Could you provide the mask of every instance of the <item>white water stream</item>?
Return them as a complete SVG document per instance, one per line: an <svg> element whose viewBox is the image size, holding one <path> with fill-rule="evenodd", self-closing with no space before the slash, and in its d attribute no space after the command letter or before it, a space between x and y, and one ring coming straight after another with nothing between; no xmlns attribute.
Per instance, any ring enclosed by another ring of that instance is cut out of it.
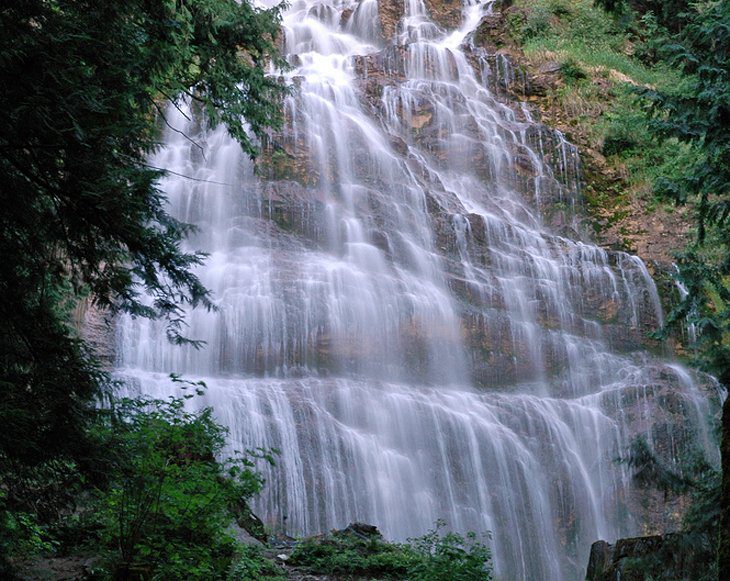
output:
<svg viewBox="0 0 730 581"><path fill-rule="evenodd" d="M582 579L590 542L640 532L642 523L632 504L635 493L627 467L613 462L636 433L681 439L694 436L710 450L706 424L709 405L689 374L676 364L663 363L644 351L643 335L662 320L655 284L640 259L569 239L578 226L579 162L576 150L559 135L537 126L523 110L509 108L498 97L498 86L514 77L507 60L469 48L470 36L493 3L465 1L460 28L447 32L434 23L421 0L405 0L404 16L391 43L381 39L377 0L294 0L284 18L285 50L294 68L286 74L296 89L286 103L287 123L268 151L268 164L260 176L223 129L209 132L172 109L169 121L204 146L205 156L181 134L170 132L153 165L176 171L163 181L174 216L201 227L188 246L211 253L200 273L220 310L191 312L189 334L208 343L202 351L168 344L162 323L124 318L118 325L118 371L146 393L163 397L175 390L164 378L171 372L206 381L208 390L199 405L213 405L219 418L231 428L231 448L276 447L281 451L276 468L266 470L267 485L255 508L265 522L290 534L316 533L357 520L377 525L389 539L423 534L440 517L456 530L492 531L495 564L501 579ZM550 206L564 208L561 235L543 211ZM656 402L662 397L677 401L673 415Z"/></svg>

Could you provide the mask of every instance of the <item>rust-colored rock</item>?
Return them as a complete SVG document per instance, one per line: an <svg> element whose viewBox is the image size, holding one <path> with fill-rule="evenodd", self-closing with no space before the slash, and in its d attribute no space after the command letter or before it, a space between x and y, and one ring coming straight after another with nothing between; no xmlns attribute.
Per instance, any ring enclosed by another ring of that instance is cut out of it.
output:
<svg viewBox="0 0 730 581"><path fill-rule="evenodd" d="M405 10L405 4L404 0L378 0L378 11L380 19L381 30L384 40L389 41L393 40L396 33L399 22L403 18Z"/></svg>
<svg viewBox="0 0 730 581"><path fill-rule="evenodd" d="M460 0L423 0L431 17L438 25L447 30L451 30L456 28L461 24L462 10L462 4Z"/></svg>

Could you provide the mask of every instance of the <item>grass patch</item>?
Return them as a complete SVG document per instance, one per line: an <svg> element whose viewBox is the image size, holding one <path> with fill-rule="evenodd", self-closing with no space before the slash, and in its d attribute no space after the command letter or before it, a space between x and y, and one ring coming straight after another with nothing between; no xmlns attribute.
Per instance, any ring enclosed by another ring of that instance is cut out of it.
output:
<svg viewBox="0 0 730 581"><path fill-rule="evenodd" d="M644 46L633 36L629 28L589 0L516 0L506 13L508 34L522 50L529 67L540 74L541 69L558 71L539 105L547 122L563 130L569 138L582 149L587 184L584 190L587 208L597 231L612 226L627 248L632 248L623 220L634 216L638 207L648 214L659 210L667 213L674 207L654 193L660 180L680 175L697 158L693 149L675 140L659 140L651 132L640 102L636 96L635 87L650 87L662 90L681 91L685 81L678 72L663 65L649 66L639 58Z"/></svg>
<svg viewBox="0 0 730 581"><path fill-rule="evenodd" d="M666 69L648 68L632 56L633 48L631 37L602 9L594 6L591 0L517 0L508 18L510 34L523 49L528 58L549 54L557 58L562 64L573 63L585 68L597 68L617 72L631 82L644 85L654 85L678 80L677 72Z"/></svg>

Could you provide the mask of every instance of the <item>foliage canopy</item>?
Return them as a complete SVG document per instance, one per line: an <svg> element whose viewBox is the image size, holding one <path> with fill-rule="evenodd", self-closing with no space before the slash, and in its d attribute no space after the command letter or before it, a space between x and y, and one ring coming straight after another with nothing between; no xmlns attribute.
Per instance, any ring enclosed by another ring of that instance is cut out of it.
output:
<svg viewBox="0 0 730 581"><path fill-rule="evenodd" d="M169 338L184 342L184 305L213 307L209 294L191 270L204 256L182 250L181 242L192 227L169 216L157 181L164 170L147 165L148 154L158 147L160 122L165 123L164 100L179 104L184 98L196 104L210 124L224 123L247 152L255 154L254 137L278 122L278 101L283 89L278 80L265 74L275 53L274 38L278 30L279 9L259 10L237 0L18 0L0 8L0 174L0 380L6 400L0 415L0 460L32 463L54 455L76 442L82 444L89 402L105 379L70 324L71 307L83 295L102 307L148 317L167 317Z"/></svg>
<svg viewBox="0 0 730 581"><path fill-rule="evenodd" d="M31 533L38 521L54 518L80 479L108 480L108 459L99 447L93 427L99 418L95 405L111 383L71 321L74 309L82 298L112 312L123 310L137 316L167 319L170 340L185 342L183 311L187 306L213 307L210 295L192 271L205 257L183 250L182 241L192 228L167 214L165 195L156 186L165 169L148 165L149 154L159 146L160 126L166 124L165 103L191 102L210 126L223 123L251 156L256 153L256 137L278 122L282 83L267 73L276 62L275 37L279 30L280 9L260 10L243 0L15 0L0 7L0 255L0 387L3 397L0 413L0 545L11 547L5 533L20 526Z"/></svg>

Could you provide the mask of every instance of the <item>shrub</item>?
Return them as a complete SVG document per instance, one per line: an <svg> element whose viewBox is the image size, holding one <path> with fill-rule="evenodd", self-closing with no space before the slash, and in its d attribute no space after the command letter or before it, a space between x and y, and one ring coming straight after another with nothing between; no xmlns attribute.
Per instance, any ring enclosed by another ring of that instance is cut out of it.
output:
<svg viewBox="0 0 730 581"><path fill-rule="evenodd" d="M321 539L306 539L297 545L291 556L290 563L296 566L303 566L312 571L321 574L376 577L383 578L406 578L408 571L418 562L418 557L409 546L385 543L379 536L365 539L343 532L338 532Z"/></svg>
<svg viewBox="0 0 730 581"><path fill-rule="evenodd" d="M524 12L513 13L508 16L511 33L514 37L522 42L545 35L550 30L550 12L545 6L537 6Z"/></svg>
<svg viewBox="0 0 730 581"><path fill-rule="evenodd" d="M311 573L386 579L407 579L417 581L489 581L492 577L491 552L487 546L479 542L475 533L469 533L464 537L454 532L443 532L446 523L438 521L435 528L421 537L410 539L406 544L386 543L378 534L365 538L353 534L347 529L333 533L323 538L307 539L299 543L293 552L289 561L292 565L306 567Z"/></svg>
<svg viewBox="0 0 730 581"><path fill-rule="evenodd" d="M421 581L475 581L488 580L492 578L491 551L486 545L478 541L476 533L472 532L467 533L466 537L453 532L442 533L441 529L446 526L443 521L437 521L436 528L430 531L421 537L410 540L411 546L421 558L417 565L409 571L409 579Z"/></svg>
<svg viewBox="0 0 730 581"><path fill-rule="evenodd" d="M223 462L217 461L225 442L225 429L215 422L210 408L195 414L185 411L183 399L171 398L167 401L145 399L123 400L110 412L102 428L110 450L114 451L114 474L109 491L103 494L99 500L104 517L104 529L101 536L106 545L115 549L111 565L118 580L135 577L170 579L224 579L236 554L237 544L226 530L234 517L233 507L239 506L261 489L263 481L254 468L254 459L261 458L273 463L270 454L252 451Z"/></svg>
<svg viewBox="0 0 730 581"><path fill-rule="evenodd" d="M560 67L560 72L563 78L567 82L573 82L587 78L587 75L585 71L576 60L569 58L562 63Z"/></svg>
<svg viewBox="0 0 730 581"><path fill-rule="evenodd" d="M237 560L228 574L227 581L282 581L287 578L281 568L277 566L275 562L265 556L259 547L255 546L246 546L241 549Z"/></svg>

